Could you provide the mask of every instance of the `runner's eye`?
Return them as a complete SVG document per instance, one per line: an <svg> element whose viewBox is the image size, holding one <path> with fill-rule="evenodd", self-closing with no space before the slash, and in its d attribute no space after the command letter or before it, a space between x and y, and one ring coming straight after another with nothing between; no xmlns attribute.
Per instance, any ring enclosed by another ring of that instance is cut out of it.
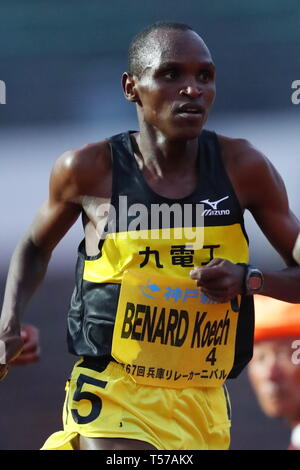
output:
<svg viewBox="0 0 300 470"><path fill-rule="evenodd" d="M198 74L198 78L201 82L206 83L211 79L212 79L212 75L211 71L207 70L203 70Z"/></svg>
<svg viewBox="0 0 300 470"><path fill-rule="evenodd" d="M170 80L176 80L174 79L178 78L179 74L175 69L169 69L171 70L166 70L164 73L164 77Z"/></svg>

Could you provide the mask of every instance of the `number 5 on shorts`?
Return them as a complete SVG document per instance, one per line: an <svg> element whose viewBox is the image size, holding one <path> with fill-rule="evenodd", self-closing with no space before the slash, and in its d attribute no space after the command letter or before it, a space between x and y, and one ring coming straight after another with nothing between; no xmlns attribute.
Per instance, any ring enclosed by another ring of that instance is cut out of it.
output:
<svg viewBox="0 0 300 470"><path fill-rule="evenodd" d="M88 415L84 416L80 415L77 409L71 409L72 416L75 422L79 424L86 424L96 419L100 414L102 407L102 401L100 397L93 393L89 392L82 391L83 385L88 384L93 385L97 387L106 388L107 382L93 378L83 374L80 374L77 381L77 387L73 397L73 401L78 402L81 400L87 400L91 402L91 411Z"/></svg>

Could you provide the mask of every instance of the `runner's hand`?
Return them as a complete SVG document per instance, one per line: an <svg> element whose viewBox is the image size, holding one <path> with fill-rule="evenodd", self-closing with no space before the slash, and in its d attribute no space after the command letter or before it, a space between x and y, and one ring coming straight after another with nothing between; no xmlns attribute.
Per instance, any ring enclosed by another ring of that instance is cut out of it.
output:
<svg viewBox="0 0 300 470"><path fill-rule="evenodd" d="M243 290L244 268L225 259L215 258L211 262L204 266L195 268L190 272L190 277L196 281L197 286L201 288L205 295L211 299L218 302L228 302L239 294L241 294Z"/></svg>
<svg viewBox="0 0 300 470"><path fill-rule="evenodd" d="M0 365L0 381L4 379L6 376L8 372L8 365L4 364L5 365L1 364Z"/></svg>
<svg viewBox="0 0 300 470"><path fill-rule="evenodd" d="M20 353L23 347L24 343L19 333L14 331L7 331L4 333L0 333L0 379L3 379L6 375L8 371L8 368L10 364Z"/></svg>
<svg viewBox="0 0 300 470"><path fill-rule="evenodd" d="M40 356L39 332L38 329L33 326L29 325L21 325L21 337L24 343L23 348L20 354L12 363L12 365L23 365L38 361Z"/></svg>

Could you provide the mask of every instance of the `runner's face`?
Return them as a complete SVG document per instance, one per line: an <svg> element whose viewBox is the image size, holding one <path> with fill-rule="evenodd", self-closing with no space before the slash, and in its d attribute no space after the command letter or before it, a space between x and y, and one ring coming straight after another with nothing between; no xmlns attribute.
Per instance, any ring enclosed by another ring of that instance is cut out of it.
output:
<svg viewBox="0 0 300 470"><path fill-rule="evenodd" d="M169 139L192 139L198 136L206 121L215 97L215 68L210 54L204 43L198 35L191 31L156 31L152 51L145 63L144 69L136 83L136 88L138 95L138 114L146 123L159 131Z"/></svg>
<svg viewBox="0 0 300 470"><path fill-rule="evenodd" d="M275 338L271 340L258 342L254 348L254 355L248 370L250 380L255 391L259 402L264 412L271 417L285 417L291 420L296 419L300 417L300 364L293 364L292 357L294 351L291 345L296 338Z"/></svg>

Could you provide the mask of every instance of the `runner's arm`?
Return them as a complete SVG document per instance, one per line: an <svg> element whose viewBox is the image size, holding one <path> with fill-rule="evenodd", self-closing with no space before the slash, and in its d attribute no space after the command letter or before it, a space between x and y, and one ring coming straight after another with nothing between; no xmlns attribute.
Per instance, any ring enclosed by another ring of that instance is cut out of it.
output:
<svg viewBox="0 0 300 470"><path fill-rule="evenodd" d="M254 148L247 141L239 140L237 156L234 166L236 173L232 175L234 186L243 206L249 209L261 229L270 242L283 259L288 267L278 271L264 270L264 285L261 294L289 302L300 303L300 268L296 263L293 257L293 249L300 230L300 222L290 210L285 186L279 174L267 158ZM226 260L214 259L205 267L192 270L191 276L210 298L219 301L226 301L243 292L243 279L244 271L241 266L235 265Z"/></svg>
<svg viewBox="0 0 300 470"><path fill-rule="evenodd" d="M256 188L253 193L252 204L248 207L260 228L272 245L281 256L288 268L276 271L264 270L264 286L261 294L289 302L300 303L300 268L295 261L293 257L293 251L296 240L300 230L300 222L290 209L287 193L283 180L277 171L267 159L261 158L254 169L252 175L252 181L256 181Z"/></svg>
<svg viewBox="0 0 300 470"><path fill-rule="evenodd" d="M11 362L20 352L23 342L20 336L20 322L21 316L28 302L37 288L44 278L53 249L77 219L81 211L81 206L70 201L71 196L76 192L75 183L72 177L72 153L63 155L56 163L51 174L49 189L49 199L43 204L30 228L15 249L10 263L5 290L3 306L0 319L0 364Z"/></svg>

